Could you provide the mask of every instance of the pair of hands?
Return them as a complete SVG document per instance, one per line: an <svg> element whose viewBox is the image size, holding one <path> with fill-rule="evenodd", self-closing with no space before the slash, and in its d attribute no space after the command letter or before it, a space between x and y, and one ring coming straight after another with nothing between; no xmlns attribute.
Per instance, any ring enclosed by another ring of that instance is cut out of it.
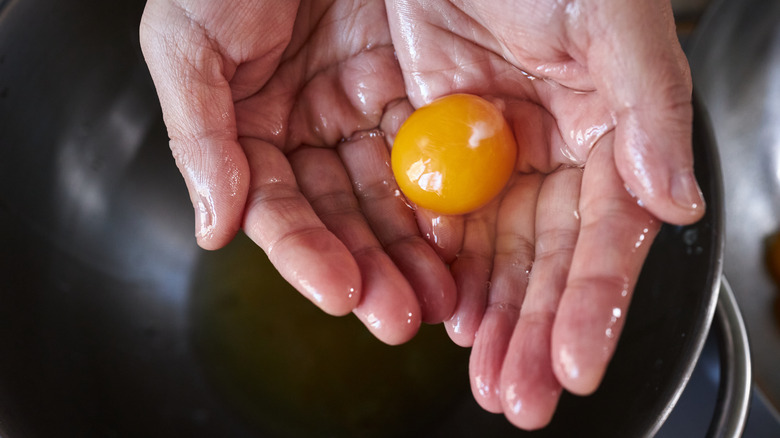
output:
<svg viewBox="0 0 780 438"><path fill-rule="evenodd" d="M161 103L173 152L195 208L197 240L202 247L215 250L229 242L240 228L264 250L281 274L305 296L334 316L352 312L381 340L394 345L412 338L421 322L443 323L456 344L473 347L469 373L475 398L487 411L504 413L516 426L532 430L549 423L563 387L579 395L596 390L615 348L640 269L661 221L688 225L703 216L705 206L692 172L690 73L676 37L670 5L662 0L478 1L411 0L355 1L149 0L141 25L141 42ZM412 110L440 96L459 92L482 95L500 103L518 142L517 172L500 198L474 213L456 217L409 209L398 193L388 162L393 135Z"/></svg>

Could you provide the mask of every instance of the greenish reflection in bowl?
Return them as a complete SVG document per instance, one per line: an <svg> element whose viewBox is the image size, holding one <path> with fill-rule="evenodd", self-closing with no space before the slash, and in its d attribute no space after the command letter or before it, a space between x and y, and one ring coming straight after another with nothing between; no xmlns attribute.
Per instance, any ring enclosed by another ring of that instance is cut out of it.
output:
<svg viewBox="0 0 780 438"><path fill-rule="evenodd" d="M424 325L413 340L401 346L388 346L375 339L353 315L337 318L325 314L303 297L278 274L262 251L241 234L224 249L214 252L204 252L194 278L191 306L193 346L214 389L251 425L275 436L395 436L412 432L416 435L441 423L456 402L469 394L467 370L469 350L455 346L448 338L442 326Z"/></svg>

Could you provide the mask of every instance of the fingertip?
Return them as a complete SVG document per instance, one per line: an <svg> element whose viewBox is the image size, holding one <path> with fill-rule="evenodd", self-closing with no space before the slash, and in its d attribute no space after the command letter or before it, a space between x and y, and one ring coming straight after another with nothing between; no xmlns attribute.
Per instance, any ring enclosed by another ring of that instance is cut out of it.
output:
<svg viewBox="0 0 780 438"><path fill-rule="evenodd" d="M375 337L389 345L398 345L406 342L416 335L422 322L422 312L414 291L404 277L396 268L392 261L385 253L377 251L364 251L357 254L355 261L362 275L362 295L358 305L353 312Z"/></svg>
<svg viewBox="0 0 780 438"><path fill-rule="evenodd" d="M512 337L507 355L503 365L501 377L501 401L505 415L512 424L524 430L536 430L544 427L550 422L558 404L562 388L553 371L550 347L552 320L539 318L527 312L520 320Z"/></svg>
<svg viewBox="0 0 780 438"><path fill-rule="evenodd" d="M551 421L555 411L561 391L559 390L551 390L542 397L536 397L532 399L521 397L513 391L513 387L509 386L506 390L502 398L502 402L504 406L504 413L507 420L518 428L528 431L538 430L547 426Z"/></svg>
<svg viewBox="0 0 780 438"><path fill-rule="evenodd" d="M420 305L422 321L429 324L435 324L445 321L453 314L456 303L456 284L447 268L433 252L431 248L421 239L408 239L385 248L387 252L415 291Z"/></svg>
<svg viewBox="0 0 780 438"><path fill-rule="evenodd" d="M195 236L199 246L207 250L215 250L223 247L233 239L241 227L248 191L248 185L245 181L248 170L248 165L241 149L230 145L210 146L208 151L204 151L190 145L185 145L172 141L171 146L179 169L185 181L194 212ZM207 171L198 171L204 167Z"/></svg>
<svg viewBox="0 0 780 438"><path fill-rule="evenodd" d="M476 328L471 328L467 318L463 315L456 313L449 319L444 322L445 329L450 339L457 345L463 347L470 347L473 345L476 331Z"/></svg>
<svg viewBox="0 0 780 438"><path fill-rule="evenodd" d="M485 256L469 255L462 252L450 266L450 272L455 281L456 287L456 301L453 313L444 323L447 332L451 340L460 346L470 347L474 344L476 336L486 310L489 282L492 266L492 258Z"/></svg>
<svg viewBox="0 0 780 438"><path fill-rule="evenodd" d="M320 256L319 263L307 263L303 269L293 271L291 283L305 296L326 313L335 316L342 316L350 313L358 306L361 296L361 275L357 265L340 242L334 238L329 241L318 243L317 248L312 250Z"/></svg>
<svg viewBox="0 0 780 438"><path fill-rule="evenodd" d="M614 144L615 164L621 177L630 193L653 215L664 222L679 225L689 225L701 219L706 211L705 199L694 174L694 159L691 139L692 135L693 116L689 93L679 91L675 95L656 102L625 111L618 116Z"/></svg>
<svg viewBox="0 0 780 438"><path fill-rule="evenodd" d="M289 236L285 241L268 249L268 257L284 278L304 296L326 313L336 316L346 315L356 308L361 298L361 275L357 264L342 242L322 227ZM250 227L248 235L255 240L257 236Z"/></svg>
<svg viewBox="0 0 780 438"><path fill-rule="evenodd" d="M701 219L705 213L706 205L701 188L699 186L692 169L688 169L677 173L672 177L670 184L670 196L678 210L669 215L668 221L680 225L687 225L695 222Z"/></svg>
<svg viewBox="0 0 780 438"><path fill-rule="evenodd" d="M480 325L471 353L469 365L469 370L472 393L479 405L488 412L499 413L504 412L501 400L501 374L508 347L517 318L517 310L507 306L496 306L488 309Z"/></svg>
<svg viewBox="0 0 780 438"><path fill-rule="evenodd" d="M345 316L353 311L359 301L360 291L354 287L346 286L337 291L329 291L330 299L315 303L325 312L333 316Z"/></svg>
<svg viewBox="0 0 780 438"><path fill-rule="evenodd" d="M452 263L456 258L462 247L465 222L463 216L451 216L443 215L421 208L417 208L415 214L419 229L428 243L445 263Z"/></svg>
<svg viewBox="0 0 780 438"><path fill-rule="evenodd" d="M373 311L367 306L360 305L352 311L375 337L384 343L393 346L405 343L412 339L418 331L422 322L419 309L415 309L411 307L395 309L379 313Z"/></svg>
<svg viewBox="0 0 780 438"><path fill-rule="evenodd" d="M309 264L305 267L309 272L309 281L305 276L301 276L298 289L303 291L313 302L325 312L334 316L343 316L349 314L359 305L362 295L362 276L358 265L344 244L329 232L323 240L314 250L320 257L321 263Z"/></svg>
<svg viewBox="0 0 780 438"><path fill-rule="evenodd" d="M600 365L584 362L581 355L569 344L557 345L553 343L553 370L557 379L566 390L576 395L586 396L592 394L599 386L603 378L606 367L606 363Z"/></svg>
<svg viewBox="0 0 780 438"><path fill-rule="evenodd" d="M222 248L228 244L236 234L234 231L232 234L228 233L221 233L220 237L216 237L213 234L204 236L200 234L196 230L196 241L199 247L205 250L210 251L214 251Z"/></svg>
<svg viewBox="0 0 780 438"><path fill-rule="evenodd" d="M495 414L503 413L503 410L500 399L500 388L497 382L492 382L490 376L479 374L473 374L470 381L472 393L479 406L486 411Z"/></svg>
<svg viewBox="0 0 780 438"><path fill-rule="evenodd" d="M200 247L206 250L216 250L221 248L228 244L235 236L240 228L241 220L240 215L236 214L231 217L230 209L225 209L222 211L216 207L214 199L209 196L198 196L193 202L195 217L195 235L197 243Z"/></svg>
<svg viewBox="0 0 780 438"><path fill-rule="evenodd" d="M589 395L596 391L604 377L620 336L625 318L626 310L624 306L630 299L628 291L624 297L617 282L609 280L598 283L590 282L587 287L567 290L564 294L553 326L551 344L552 368L556 378L563 388L576 395Z"/></svg>
<svg viewBox="0 0 780 438"><path fill-rule="evenodd" d="M671 177L662 196L653 190L646 190L640 186L635 189L628 185L629 192L636 197L638 204L646 209L654 216L664 222L676 225L690 225L700 220L706 212L706 203L701 190L691 171L681 171Z"/></svg>
<svg viewBox="0 0 780 438"><path fill-rule="evenodd" d="M305 290L304 294L308 297L323 311L333 316L343 316L353 312L360 302L362 294L361 285L361 275L357 265L353 259L346 257L338 263L325 264L311 268L313 281L317 281L320 286L315 288L309 281L299 281L298 290Z"/></svg>
<svg viewBox="0 0 780 438"><path fill-rule="evenodd" d="M594 310L606 307L597 303L589 306L580 300L588 298L580 295L577 300L562 304L553 327L551 346L552 368L555 377L562 387L573 394L583 396L592 394L600 385L613 354L622 328L622 318L605 318L599 316L603 314ZM613 315L617 313L614 307Z"/></svg>

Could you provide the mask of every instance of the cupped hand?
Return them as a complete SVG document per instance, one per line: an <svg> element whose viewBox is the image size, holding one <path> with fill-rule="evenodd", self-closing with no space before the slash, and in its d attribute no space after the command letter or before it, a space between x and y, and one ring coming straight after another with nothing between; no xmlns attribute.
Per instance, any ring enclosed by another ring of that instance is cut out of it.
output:
<svg viewBox="0 0 780 438"><path fill-rule="evenodd" d="M378 338L393 345L410 339L422 321L440 322L451 315L455 304L455 284L444 263L420 234L415 217L398 192L387 163L389 154L381 128L393 129L409 109L401 73L393 52L384 5L380 2L325 1L266 1L149 0L141 24L142 47L159 95L172 150L188 188L195 211L197 240L202 247L213 250L226 244L240 228L264 250L280 273L305 296L331 314L355 313Z"/></svg>
<svg viewBox="0 0 780 438"><path fill-rule="evenodd" d="M147 4L141 29L142 46L159 94L173 152L195 206L197 239L204 248L220 248L242 227L292 285L327 312L340 315L352 311L382 340L394 344L412 337L421 320L446 322L449 333L458 344L473 345L471 375L475 396L486 409L504 414L519 427L536 428L548 422L563 387L581 395L596 389L617 342L637 275L661 221L688 224L702 216L704 205L692 174L690 77L675 35L668 3L619 1L477 2L471 3L388 1L390 31L384 6L375 2L227 2L152 0ZM450 218L406 207L389 171L386 143L412 108L454 91L485 95L502 107L519 144L518 172L500 199L470 215Z"/></svg>
<svg viewBox="0 0 780 438"><path fill-rule="evenodd" d="M589 394L598 387L616 345L639 272L662 221L685 225L701 218L705 207L692 170L691 127L692 119L690 74L676 37L670 5L662 1L579 0L563 1L397 1L387 2L391 31L411 103L417 107L443 95L462 91L488 97L503 109L518 143L517 173L497 201L464 217L444 217L418 209L418 223L450 267L458 289L456 310L445 326L457 344L472 345L470 375L473 394L486 410L503 413L521 428L540 428L549 422L563 387L576 394Z"/></svg>

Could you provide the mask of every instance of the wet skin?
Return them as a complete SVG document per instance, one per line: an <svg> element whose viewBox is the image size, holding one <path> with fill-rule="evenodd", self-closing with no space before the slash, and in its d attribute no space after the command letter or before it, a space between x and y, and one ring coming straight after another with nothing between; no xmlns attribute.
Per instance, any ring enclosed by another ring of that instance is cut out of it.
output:
<svg viewBox="0 0 780 438"><path fill-rule="evenodd" d="M581 395L597 388L617 342L638 273L661 221L683 224L698 221L705 207L692 174L690 76L675 35L670 7L662 2L591 1L509 2L318 2L175 2L159 0L148 2L141 28L142 46L159 94L176 161L187 183L196 214L198 243L209 250L225 245L241 227L263 249L286 280L328 314L354 313L380 340L393 344L409 340L422 322L444 322L453 341L473 346L470 368L473 393L484 409L503 413L520 428L538 428L549 422L562 387ZM388 164L395 132L412 111L438 97L461 92L499 99L519 147L515 172L504 193L480 210L460 216L444 216L421 209L411 210L399 195Z"/></svg>

